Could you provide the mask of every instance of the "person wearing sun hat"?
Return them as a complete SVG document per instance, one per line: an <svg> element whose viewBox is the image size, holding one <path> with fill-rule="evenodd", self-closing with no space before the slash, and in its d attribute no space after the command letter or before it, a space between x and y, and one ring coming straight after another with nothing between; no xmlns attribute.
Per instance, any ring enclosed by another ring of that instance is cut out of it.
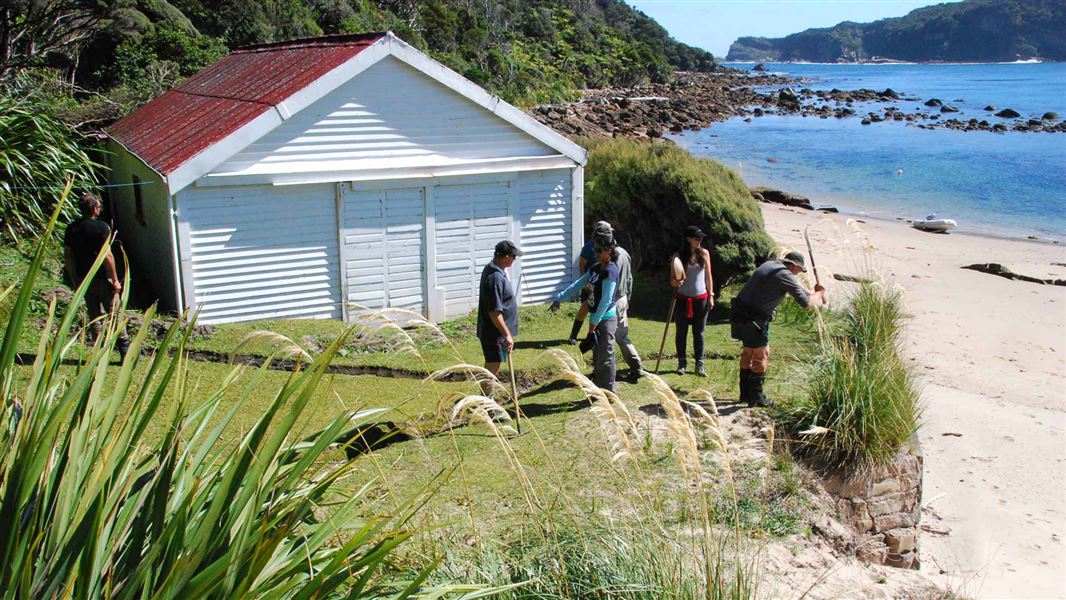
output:
<svg viewBox="0 0 1066 600"><path fill-rule="evenodd" d="M518 317L516 297L505 270L523 253L512 241L504 240L495 245L494 259L484 266L480 281L476 332L482 348L486 369L495 375L514 345L514 338L518 333Z"/></svg>
<svg viewBox="0 0 1066 600"><path fill-rule="evenodd" d="M671 284L676 289L677 307L675 314L675 348L678 359L678 374L685 374L687 369L687 354L686 350L688 333L690 326L693 334L693 351L695 359L697 376L706 377L703 358L704 344L703 334L709 312L714 306L714 298L712 269L709 251L701 245L706 235L698 226L690 225L685 229L680 248L670 262L679 261L683 268L683 276L679 279L676 273L671 272Z"/></svg>
<svg viewBox="0 0 1066 600"><path fill-rule="evenodd" d="M731 303L731 336L742 343L739 380L740 388L740 400L751 406L772 406L773 402L764 394L764 384L769 358L770 323L778 306L787 294L792 295L800 306L808 308L823 300L824 286L816 285L813 291L807 290L800 282L796 275L807 271L804 257L800 252L791 251L779 260L768 260L758 267Z"/></svg>

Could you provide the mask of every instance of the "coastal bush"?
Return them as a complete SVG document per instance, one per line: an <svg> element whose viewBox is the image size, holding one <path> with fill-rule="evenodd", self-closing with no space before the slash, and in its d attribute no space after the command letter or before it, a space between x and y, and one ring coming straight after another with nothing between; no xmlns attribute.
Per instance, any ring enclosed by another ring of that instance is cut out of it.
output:
<svg viewBox="0 0 1066 600"><path fill-rule="evenodd" d="M66 181L72 177L76 186L92 185L95 181L95 170L101 166L93 161L79 145L72 130L65 124L48 113L45 107L31 101L20 100L0 94L0 238L5 237L16 241L25 236L33 237L41 232ZM77 212L73 207L60 204L64 220L73 220Z"/></svg>
<svg viewBox="0 0 1066 600"><path fill-rule="evenodd" d="M674 69L709 71L718 67L712 53L676 41L651 18L622 1L498 0L489 3L454 0L203 0L116 2L93 1L81 2L15 2L12 10L0 12L0 24L15 34L0 54L0 85L30 66L64 70L64 79L83 91L143 102L145 92L164 90L199 63L209 62L223 45L228 48L319 35L391 30L401 38L508 101L522 106L574 100L582 89L664 81Z"/></svg>
<svg viewBox="0 0 1066 600"><path fill-rule="evenodd" d="M891 290L878 283L863 284L841 321L839 334L833 335L822 328L821 350L810 367L807 394L797 401L784 407L778 416L792 435L799 451L830 467L857 467L886 464L910 441L918 429L920 414L917 388L910 370L901 357L899 337L903 315L902 297L898 290Z"/></svg>
<svg viewBox="0 0 1066 600"><path fill-rule="evenodd" d="M292 428L312 396L345 335L304 368L297 368L262 415L234 446L219 440L265 371L241 383L242 370L234 369L205 399L197 399L184 351L192 327L172 326L152 357L142 361L140 353L148 328L139 330L121 367L108 367L124 317L108 319L97 342L67 370L77 306L83 301L86 285L77 290L65 315L50 309L33 365L16 366L16 351L46 247L41 244L18 292L0 347L0 527L0 594L5 598L311 598L339 593L354 598L406 598L425 593L437 597L460 588L420 589L433 564L402 579L383 571L392 552L417 531L407 525L416 503L395 506L392 515L373 516L355 508L370 486L347 489L352 463L330 455L336 443L377 413L346 411L299 440L293 437ZM57 207L46 227L50 233L61 211ZM0 293L0 303L13 294L13 285Z"/></svg>
<svg viewBox="0 0 1066 600"><path fill-rule="evenodd" d="M608 221L617 229L620 242L631 254L637 268L652 269L665 268L670 255L680 247L682 232L687 225L698 225L709 236L705 243L711 253L715 287L719 289L738 276L746 276L766 257L772 246L772 241L764 230L761 212L739 176L716 161L694 157L686 151L671 144L638 142L626 139L582 141L590 149L586 171L585 216L587 226L598 220Z"/></svg>

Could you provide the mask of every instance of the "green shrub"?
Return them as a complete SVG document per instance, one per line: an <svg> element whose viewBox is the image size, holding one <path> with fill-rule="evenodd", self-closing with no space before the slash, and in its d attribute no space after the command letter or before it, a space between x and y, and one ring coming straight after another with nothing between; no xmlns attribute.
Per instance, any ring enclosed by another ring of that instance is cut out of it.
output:
<svg viewBox="0 0 1066 600"><path fill-rule="evenodd" d="M609 221L618 231L619 241L632 255L636 268L662 268L665 274L670 255L680 247L682 232L687 225L698 225L709 236L705 243L711 252L715 287L719 289L735 278L746 276L765 258L773 244L764 230L760 211L740 177L713 160L694 157L684 150L668 143L645 143L622 139L584 141L590 149L586 174L585 217L587 226L598 220Z"/></svg>
<svg viewBox="0 0 1066 600"><path fill-rule="evenodd" d="M800 400L783 408L778 416L793 436L799 451L830 467L859 467L885 464L893 459L899 450L909 443L918 429L920 414L917 389L909 368L900 356L899 335L903 316L901 294L878 284L864 284L844 316L839 336L823 331L822 348L811 367L808 379L808 393Z"/></svg>
<svg viewBox="0 0 1066 600"><path fill-rule="evenodd" d="M77 143L74 132L65 124L52 116L43 105L0 95L0 238L7 237L16 241L25 236L33 237L41 232L66 181L73 178L75 186L93 185L95 179L95 170L101 166L90 159ZM76 211L71 205L61 209L65 221L76 219Z"/></svg>

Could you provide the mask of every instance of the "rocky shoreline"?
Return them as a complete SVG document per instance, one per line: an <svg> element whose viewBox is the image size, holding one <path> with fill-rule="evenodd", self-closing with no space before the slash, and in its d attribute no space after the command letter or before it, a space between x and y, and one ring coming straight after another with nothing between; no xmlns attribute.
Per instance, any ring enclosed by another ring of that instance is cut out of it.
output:
<svg viewBox="0 0 1066 600"><path fill-rule="evenodd" d="M896 120L923 129L949 129L962 131L1066 133L1066 121L1054 112L1026 117L1011 109L986 106L987 118L961 119L951 116L960 110L952 104L935 98L908 97L891 89L824 90L792 89L803 81L749 70L724 69L715 73L677 72L668 83L613 89L586 90L580 100L570 103L537 106L531 112L536 119L570 136L660 138L667 132L678 133L688 130L697 130L735 116L748 120L769 115L796 115L821 118L861 118L864 125ZM755 90L769 87L780 88L766 93ZM889 104L872 111L871 104Z"/></svg>

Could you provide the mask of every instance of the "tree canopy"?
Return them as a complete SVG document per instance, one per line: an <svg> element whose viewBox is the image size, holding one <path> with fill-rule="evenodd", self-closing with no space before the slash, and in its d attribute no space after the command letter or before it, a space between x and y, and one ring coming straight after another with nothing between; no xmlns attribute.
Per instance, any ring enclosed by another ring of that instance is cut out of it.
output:
<svg viewBox="0 0 1066 600"><path fill-rule="evenodd" d="M618 0L116 0L16 0L0 10L0 85L10 85L22 71L44 68L56 71L82 94L100 93L113 96L121 114L221 57L229 48L319 35L388 30L510 102L525 105L573 99L581 88L616 86L663 80L675 69L712 71L716 66L712 54L674 41L656 21Z"/></svg>

